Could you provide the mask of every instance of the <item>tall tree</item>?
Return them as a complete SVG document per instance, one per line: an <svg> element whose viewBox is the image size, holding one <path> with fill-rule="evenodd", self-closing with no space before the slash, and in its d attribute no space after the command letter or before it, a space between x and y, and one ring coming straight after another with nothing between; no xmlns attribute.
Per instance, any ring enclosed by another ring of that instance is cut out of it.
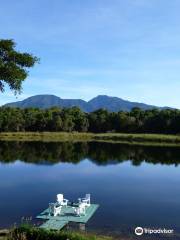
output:
<svg viewBox="0 0 180 240"><path fill-rule="evenodd" d="M22 89L22 82L27 78L28 74L28 73L27 69L34 66L35 63L39 61L39 59L31 54L27 53L22 53L18 51L14 50L16 45L14 41L10 39L11 40L6 40L0 39L0 91L3 92L5 88L5 83L9 86L11 90L15 92L15 94L20 93Z"/></svg>

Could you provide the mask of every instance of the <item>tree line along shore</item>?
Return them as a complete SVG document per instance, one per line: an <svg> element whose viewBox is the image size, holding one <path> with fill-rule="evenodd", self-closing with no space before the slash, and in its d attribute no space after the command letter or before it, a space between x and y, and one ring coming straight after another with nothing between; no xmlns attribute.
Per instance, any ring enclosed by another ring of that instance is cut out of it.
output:
<svg viewBox="0 0 180 240"><path fill-rule="evenodd" d="M5 107L0 107L0 132L16 132L20 131L39 132L71 132L75 131L80 132L105 133L143 133L166 134L180 134L180 110L174 109L159 109L143 110L139 108L134 108L130 111L109 112L105 109L101 109L88 113L81 111L78 107L66 108L62 108L54 107L49 109L29 108L24 109Z"/></svg>
<svg viewBox="0 0 180 240"><path fill-rule="evenodd" d="M122 111L116 112L109 112L103 108L90 113L85 113L76 107L68 108L59 108L55 107L48 109L29 108L25 109L5 107L0 107L0 140L22 140L26 141L30 140L39 141L62 141L66 140L71 141L81 140L114 141L142 142L172 144L180 144L180 110L170 109L165 109L161 110L157 109L147 110L142 110L138 108L134 108L129 112Z"/></svg>

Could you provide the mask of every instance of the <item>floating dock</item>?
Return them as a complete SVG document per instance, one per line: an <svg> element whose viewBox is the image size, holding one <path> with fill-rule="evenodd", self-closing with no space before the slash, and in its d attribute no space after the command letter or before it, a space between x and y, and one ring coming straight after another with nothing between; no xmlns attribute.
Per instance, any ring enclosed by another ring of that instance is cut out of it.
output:
<svg viewBox="0 0 180 240"><path fill-rule="evenodd" d="M44 228L50 230L50 229L55 230L59 230L61 229L70 222L83 223L87 223L87 222L93 215L96 211L99 206L98 204L91 204L90 206L86 207L86 214L84 215L78 216L74 214L74 210L72 206L63 206L61 212L62 213L58 216L50 216L49 213L49 209L44 210L43 212L39 214L36 218L44 220L46 220L46 222L41 225L40 228Z"/></svg>

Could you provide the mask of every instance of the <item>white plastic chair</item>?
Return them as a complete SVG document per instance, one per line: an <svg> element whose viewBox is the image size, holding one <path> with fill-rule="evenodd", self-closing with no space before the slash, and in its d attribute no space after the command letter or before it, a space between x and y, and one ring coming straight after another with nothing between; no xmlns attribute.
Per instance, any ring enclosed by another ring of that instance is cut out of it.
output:
<svg viewBox="0 0 180 240"><path fill-rule="evenodd" d="M56 206L56 204L54 203L49 203L49 214L55 216L56 216L60 215L62 207L63 206Z"/></svg>
<svg viewBox="0 0 180 240"><path fill-rule="evenodd" d="M84 203L80 203L78 207L74 207L74 212L75 212L77 216L86 215L86 205Z"/></svg>
<svg viewBox="0 0 180 240"><path fill-rule="evenodd" d="M62 207L63 206L57 206L59 207L55 207L54 210L54 216L60 215Z"/></svg>
<svg viewBox="0 0 180 240"><path fill-rule="evenodd" d="M90 194L86 194L85 197L85 198L78 199L80 200L79 203L82 203L86 205L84 206L90 206L91 202L90 204Z"/></svg>
<svg viewBox="0 0 180 240"><path fill-rule="evenodd" d="M65 199L64 200L63 194L57 194L57 203L61 206L67 206L67 204L69 200Z"/></svg>
<svg viewBox="0 0 180 240"><path fill-rule="evenodd" d="M50 217L52 214L54 217L54 203L49 203L49 213Z"/></svg>

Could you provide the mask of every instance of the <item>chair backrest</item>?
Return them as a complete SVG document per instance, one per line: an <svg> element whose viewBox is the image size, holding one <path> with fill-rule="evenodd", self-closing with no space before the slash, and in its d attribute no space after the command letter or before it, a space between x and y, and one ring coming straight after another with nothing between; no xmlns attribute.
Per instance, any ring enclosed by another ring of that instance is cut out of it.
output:
<svg viewBox="0 0 180 240"><path fill-rule="evenodd" d="M90 194L87 194L86 193L85 198L90 200Z"/></svg>
<svg viewBox="0 0 180 240"><path fill-rule="evenodd" d="M63 194L57 194L57 202L62 202L63 200Z"/></svg>
<svg viewBox="0 0 180 240"><path fill-rule="evenodd" d="M54 213L55 204L53 203L49 203L49 210L51 214L55 214Z"/></svg>

